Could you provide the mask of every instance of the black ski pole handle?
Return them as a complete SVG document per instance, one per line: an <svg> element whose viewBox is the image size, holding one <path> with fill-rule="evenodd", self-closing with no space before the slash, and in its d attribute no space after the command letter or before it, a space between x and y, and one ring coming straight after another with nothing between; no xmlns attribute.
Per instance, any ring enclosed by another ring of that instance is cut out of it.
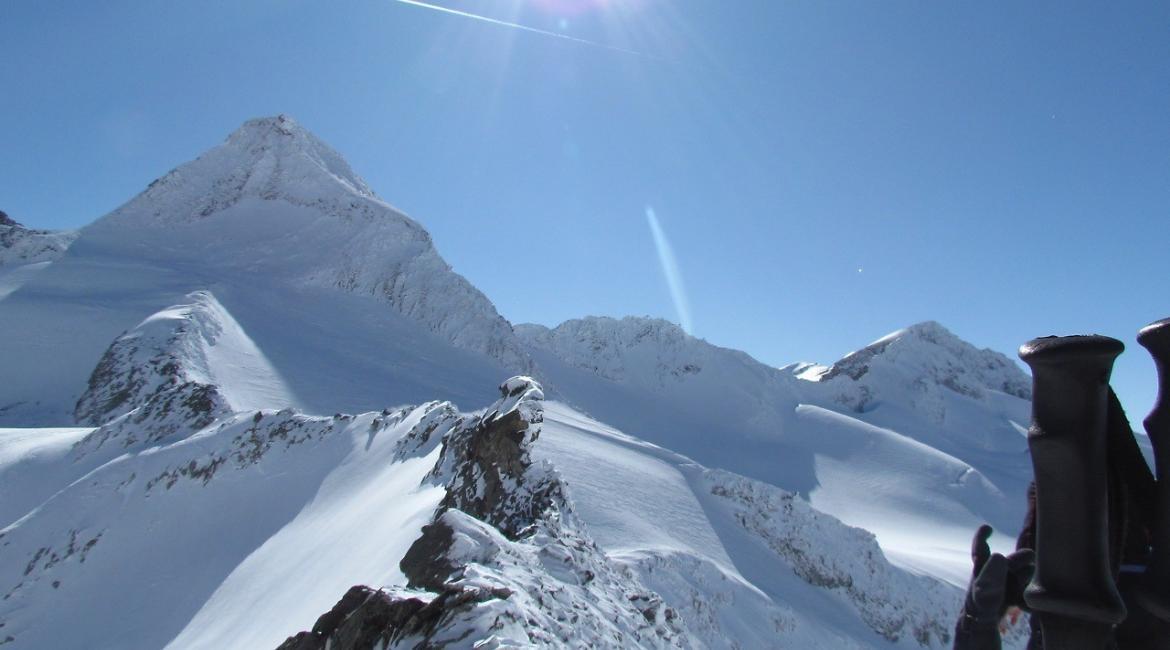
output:
<svg viewBox="0 0 1170 650"><path fill-rule="evenodd" d="M1145 427L1154 451L1156 478L1155 507L1151 530L1153 541L1150 563L1136 596L1148 611L1164 621L1170 621L1170 319L1165 319L1151 324L1140 331L1137 341L1152 354L1158 372L1159 392L1154 408L1144 421Z"/></svg>
<svg viewBox="0 0 1170 650"><path fill-rule="evenodd" d="M1107 447L1108 382L1115 359L1125 348L1119 340L1100 336L1071 336L1034 339L1020 348L1020 356L1033 370L1033 421L1027 436L1036 479L1037 505L1036 571L1025 592L1025 601L1040 618L1046 648L1068 650L1103 650L1110 639L1112 626L1124 620L1127 611L1113 579L1109 553Z"/></svg>

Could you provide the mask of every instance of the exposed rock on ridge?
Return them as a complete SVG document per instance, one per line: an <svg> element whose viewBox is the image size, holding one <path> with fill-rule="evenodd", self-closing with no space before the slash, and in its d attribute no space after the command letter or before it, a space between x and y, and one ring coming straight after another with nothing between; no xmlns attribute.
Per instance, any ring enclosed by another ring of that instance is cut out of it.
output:
<svg viewBox="0 0 1170 650"><path fill-rule="evenodd" d="M241 328L210 292L198 291L188 295L184 302L156 313L114 341L91 374L87 389L77 403L73 414L80 424L102 427L83 442L84 447L97 447L116 437L124 447L135 443L146 433L145 442L152 443L184 433L191 433L230 413L263 406L287 407L287 392L279 378ZM231 372L246 375L249 386L260 386L267 404L255 404L260 398L220 385L220 363L231 367Z"/></svg>
<svg viewBox="0 0 1170 650"><path fill-rule="evenodd" d="M408 580L407 589L379 590L359 586L352 588L330 612L322 616L312 630L289 638L280 650L340 650L400 647L443 647L488 642L494 647L517 645L569 645L599 647L670 647L680 645L674 612L657 595L643 587L629 568L612 563L588 536L572 510L559 477L547 464L532 462L528 447L539 437L543 391L536 382L519 376L501 385L502 398L475 421L448 434L431 479L445 482L448 491L435 517L404 556L400 566Z"/></svg>

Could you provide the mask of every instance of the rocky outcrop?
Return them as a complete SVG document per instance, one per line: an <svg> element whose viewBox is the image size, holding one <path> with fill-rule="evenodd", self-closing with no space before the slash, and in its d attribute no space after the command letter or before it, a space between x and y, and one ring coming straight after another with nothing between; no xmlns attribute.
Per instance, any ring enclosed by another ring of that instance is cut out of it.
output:
<svg viewBox="0 0 1170 650"><path fill-rule="evenodd" d="M411 636L420 636L433 638L446 613L464 607L483 595L475 592L447 592L429 600L415 596L395 594L362 586L355 586L346 593L333 609L320 617L311 631L299 633L285 641L277 650L323 650L327 648L369 648L396 647L402 639ZM430 647L440 647L446 643L433 643ZM470 639L453 639L450 641L465 641ZM394 631L387 637L387 630ZM498 594L486 594L494 598Z"/></svg>
<svg viewBox="0 0 1170 650"><path fill-rule="evenodd" d="M224 415L263 408L286 408L293 405L291 392L265 357L227 310L207 291L197 291L186 295L184 301L155 313L112 342L89 377L87 388L75 405L74 416L79 424L102 427L85 441L83 446L97 447L116 437L124 447L139 442L153 443L198 431Z"/></svg>
<svg viewBox="0 0 1170 650"><path fill-rule="evenodd" d="M445 440L440 462L434 472L435 480L446 485L447 494L442 503L443 509L456 509L491 525L513 540L523 537L546 511L554 511L565 504L561 482L547 465L534 463L529 454L530 447L539 437L543 413L540 403L544 396L541 386L529 377L516 377L500 385L501 399L484 413L476 424L461 435L452 435Z"/></svg>
<svg viewBox="0 0 1170 650"><path fill-rule="evenodd" d="M74 415L79 424L102 427L79 443L79 447L94 449L116 438L123 447L142 442L153 443L202 429L233 410L228 400L212 379L206 352L222 331L227 316L208 292L197 292L189 296L190 302L155 314L113 342L90 375L87 389L76 404Z"/></svg>
<svg viewBox="0 0 1170 650"><path fill-rule="evenodd" d="M532 461L529 450L539 435L544 391L530 378L516 377L501 385L501 399L479 417L445 435L442 453L429 479L444 484L447 492L435 516L399 564L408 581L406 589L381 590L355 586L312 629L289 638L280 650L349 650L398 647L468 647L480 641L499 646L522 645L596 647L671 647L681 645L675 611L642 585L631 569L608 558L593 542L574 513L560 477L549 465Z"/></svg>

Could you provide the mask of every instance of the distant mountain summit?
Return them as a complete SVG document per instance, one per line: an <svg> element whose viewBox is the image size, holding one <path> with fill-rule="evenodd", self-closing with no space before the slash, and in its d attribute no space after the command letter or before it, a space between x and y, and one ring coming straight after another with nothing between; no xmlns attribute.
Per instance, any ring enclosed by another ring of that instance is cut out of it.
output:
<svg viewBox="0 0 1170 650"><path fill-rule="evenodd" d="M516 326L515 331L528 346L551 352L569 364L613 381L638 380L662 383L670 379L698 373L702 368L697 363L705 344L689 336L678 325L662 319L627 317L620 319L605 317L587 317L567 321L553 329L539 325L525 324ZM652 356L652 363L637 363L642 359L650 362Z"/></svg>
<svg viewBox="0 0 1170 650"><path fill-rule="evenodd" d="M12 219L7 213L0 211L0 272L6 267L11 268L17 266L51 261L61 256L78 236L75 231L54 231L30 229Z"/></svg>
<svg viewBox="0 0 1170 650"><path fill-rule="evenodd" d="M952 391L975 398L981 398L987 390L996 391L1024 399L1031 399L1031 380L1021 368L1001 353L986 349L979 349L956 336L936 321L926 321L892 333L845 357L826 370L816 379L827 382L841 376L860 382L869 372L885 372L897 367L900 374L928 377Z"/></svg>

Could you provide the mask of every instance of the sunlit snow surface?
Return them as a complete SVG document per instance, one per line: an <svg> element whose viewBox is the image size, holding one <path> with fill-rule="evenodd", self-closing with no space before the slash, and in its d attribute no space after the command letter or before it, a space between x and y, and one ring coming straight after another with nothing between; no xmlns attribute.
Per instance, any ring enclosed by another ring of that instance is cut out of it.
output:
<svg viewBox="0 0 1170 650"><path fill-rule="evenodd" d="M82 477L62 476L56 491L39 489L42 478L27 470L51 456L68 465L69 444L85 431L47 432L35 448L27 435L3 430L0 505L32 488L49 497L0 531L3 632L19 639L13 647L159 648L175 639L176 647L275 647L303 621L312 622L354 583L391 584L400 579L397 563L437 503L442 491L419 485L430 467L425 458L394 463L394 444L423 414L417 408L389 427L373 431L374 414L342 421L267 412L271 422L298 421L291 443L282 439L254 462L237 463L232 453L251 450L246 441L254 418L242 416L178 443L119 456ZM208 480L176 474L224 453L227 459Z"/></svg>
<svg viewBox="0 0 1170 650"><path fill-rule="evenodd" d="M804 495L816 508L873 532L892 559L906 568L965 585L971 533L982 523L990 523L1000 532L992 540L998 551L1010 549L1024 513L1024 497L1031 469L1019 423L1028 421L1030 402L992 387L1022 390L1028 378L1001 355L975 349L934 324L926 323L879 340L851 362L866 366L858 381L844 374L826 380L827 368L806 380L808 364L784 370L769 368L740 352L720 348L685 335L677 326L659 320L591 318L568 322L554 330L527 325L516 328L551 381L552 393L602 422L684 455L705 466L723 468Z"/></svg>
<svg viewBox="0 0 1170 650"><path fill-rule="evenodd" d="M394 454L400 437L440 411L428 404L383 416L377 413L341 418L314 418L270 411L237 416L181 442L118 456L83 476L60 476L57 493L38 488L45 499L3 530L0 587L10 598L0 602L3 630L19 640L13 647L171 648L272 648L330 608L351 584L394 586L404 582L396 564L436 507L442 492L425 481L438 449L405 459ZM903 572L886 563L866 532L843 526L790 494L728 473L709 470L685 457L608 427L562 404L549 401L534 455L550 462L566 481L569 499L592 536L613 561L631 566L642 581L678 610L695 646L722 647L730 637L746 647L920 647L910 636L911 625L937 621L948 627L961 590ZM0 430L0 504L44 480L26 470L54 460L67 467L71 444L90 430ZM255 461L239 464L230 457L208 480L182 476L170 484L157 478L230 449L248 449L249 430L299 423L290 443L282 437ZM25 573L27 559L46 547L61 558L48 566L44 555ZM830 582L848 575L851 588L827 588L809 581L808 574ZM892 644L874 630L897 624L902 640Z"/></svg>
<svg viewBox="0 0 1170 650"><path fill-rule="evenodd" d="M223 145L166 175L126 205L83 230L68 252L43 259L24 256L0 270L0 425L0 443L0 641L12 635L14 648L273 647L329 609L351 584L400 585L399 561L442 495L423 481L434 456L396 457L394 443L447 399L442 418L488 405L500 380L522 371L544 382L546 421L532 453L563 474L573 505L599 547L677 609L694 645L804 648L919 647L910 637L953 620L967 569L970 534L983 522L996 526L996 548L1009 547L1022 517L1029 467L1023 431L1028 419L1027 377L1003 355L976 349L932 322L890 334L831 366L769 367L738 351L717 348L659 320L586 318L551 328L510 324L438 255L424 229L376 197L335 152L284 117L248 122ZM150 440L137 435L131 417L99 430L44 428L70 425L91 373L114 340L148 342L177 350L183 379L214 386L230 412L204 429Z"/></svg>

